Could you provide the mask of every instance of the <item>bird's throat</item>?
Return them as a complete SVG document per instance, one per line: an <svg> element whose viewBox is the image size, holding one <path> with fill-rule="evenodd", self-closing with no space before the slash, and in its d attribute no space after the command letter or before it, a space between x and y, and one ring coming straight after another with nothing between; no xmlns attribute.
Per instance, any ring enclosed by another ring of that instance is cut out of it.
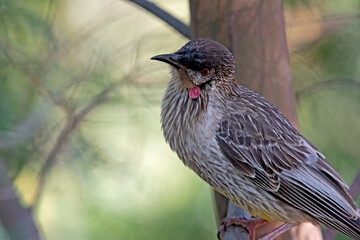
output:
<svg viewBox="0 0 360 240"><path fill-rule="evenodd" d="M189 90L189 97L193 99L195 99L199 97L201 93L200 87L196 86L194 87L193 88Z"/></svg>

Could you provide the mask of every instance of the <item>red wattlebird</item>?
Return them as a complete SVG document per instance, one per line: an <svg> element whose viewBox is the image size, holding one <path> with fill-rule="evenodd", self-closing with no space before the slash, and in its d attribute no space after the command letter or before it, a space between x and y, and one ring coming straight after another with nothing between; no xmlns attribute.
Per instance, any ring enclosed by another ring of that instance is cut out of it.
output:
<svg viewBox="0 0 360 240"><path fill-rule="evenodd" d="M235 79L235 62L231 53L223 45L208 39L198 39L189 42L175 53L155 56L151 59L166 62L172 66L172 76L162 102L161 120L165 139L183 162L216 190L253 215L269 221L280 221L285 223L282 230L287 230L295 224L307 221L334 229L353 239L360 239L360 230L359 209L349 194L347 185L325 159L323 154L297 131L278 109L258 94L238 84ZM225 224L231 224L238 221L229 219ZM245 220L238 220L240 224L246 224ZM275 235L269 235L266 239L273 239Z"/></svg>

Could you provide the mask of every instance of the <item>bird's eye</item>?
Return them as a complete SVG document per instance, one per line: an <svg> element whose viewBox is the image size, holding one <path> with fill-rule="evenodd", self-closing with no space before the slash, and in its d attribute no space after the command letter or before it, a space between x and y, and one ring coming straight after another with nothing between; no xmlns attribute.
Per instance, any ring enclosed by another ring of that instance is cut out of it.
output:
<svg viewBox="0 0 360 240"><path fill-rule="evenodd" d="M211 71L208 69L205 69L201 70L201 75L204 76L208 76L209 75Z"/></svg>

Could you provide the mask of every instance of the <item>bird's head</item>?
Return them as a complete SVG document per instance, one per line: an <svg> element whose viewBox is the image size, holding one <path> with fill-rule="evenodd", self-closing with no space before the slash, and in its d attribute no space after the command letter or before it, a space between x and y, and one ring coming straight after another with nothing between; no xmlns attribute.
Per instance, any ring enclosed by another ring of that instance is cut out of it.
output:
<svg viewBox="0 0 360 240"><path fill-rule="evenodd" d="M163 54L152 57L151 59L154 60L162 61L171 65L178 74L179 80L181 85L185 90L189 91L189 96L194 99L198 98L202 94L206 91L212 91L215 87L219 88L223 87L227 88L235 82L235 62L233 56L230 51L218 42L208 39L200 38L188 42L180 49L174 53L168 54Z"/></svg>

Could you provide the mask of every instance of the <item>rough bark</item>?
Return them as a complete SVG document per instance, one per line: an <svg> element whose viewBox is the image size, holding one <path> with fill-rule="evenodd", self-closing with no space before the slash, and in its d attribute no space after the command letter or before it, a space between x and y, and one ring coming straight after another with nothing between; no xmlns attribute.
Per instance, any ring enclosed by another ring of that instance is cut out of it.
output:
<svg viewBox="0 0 360 240"><path fill-rule="evenodd" d="M236 62L236 69L237 79L239 83L261 94L280 109L289 120L297 127L298 123L295 97L293 89L288 49L286 39L283 9L281 0L244 0L240 1L224 0L190 0L191 26L191 38L197 38L204 37L213 39L223 44L231 50L234 55ZM241 212L226 202L227 200L218 196L215 192L218 215L218 223L226 216L234 216L234 212ZM278 238L279 239L289 239L293 238L300 239L305 239L305 236L298 238L303 235L302 231L303 227L301 226ZM279 225L281 223L268 223L257 229L257 236L261 236ZM321 235L319 229L311 226L306 227L306 234L310 232L308 227L312 228L311 239L321 239ZM231 230L231 235L226 233L224 239L246 239L244 232L240 231L241 236L235 236ZM226 213L221 205L226 206L230 206Z"/></svg>

